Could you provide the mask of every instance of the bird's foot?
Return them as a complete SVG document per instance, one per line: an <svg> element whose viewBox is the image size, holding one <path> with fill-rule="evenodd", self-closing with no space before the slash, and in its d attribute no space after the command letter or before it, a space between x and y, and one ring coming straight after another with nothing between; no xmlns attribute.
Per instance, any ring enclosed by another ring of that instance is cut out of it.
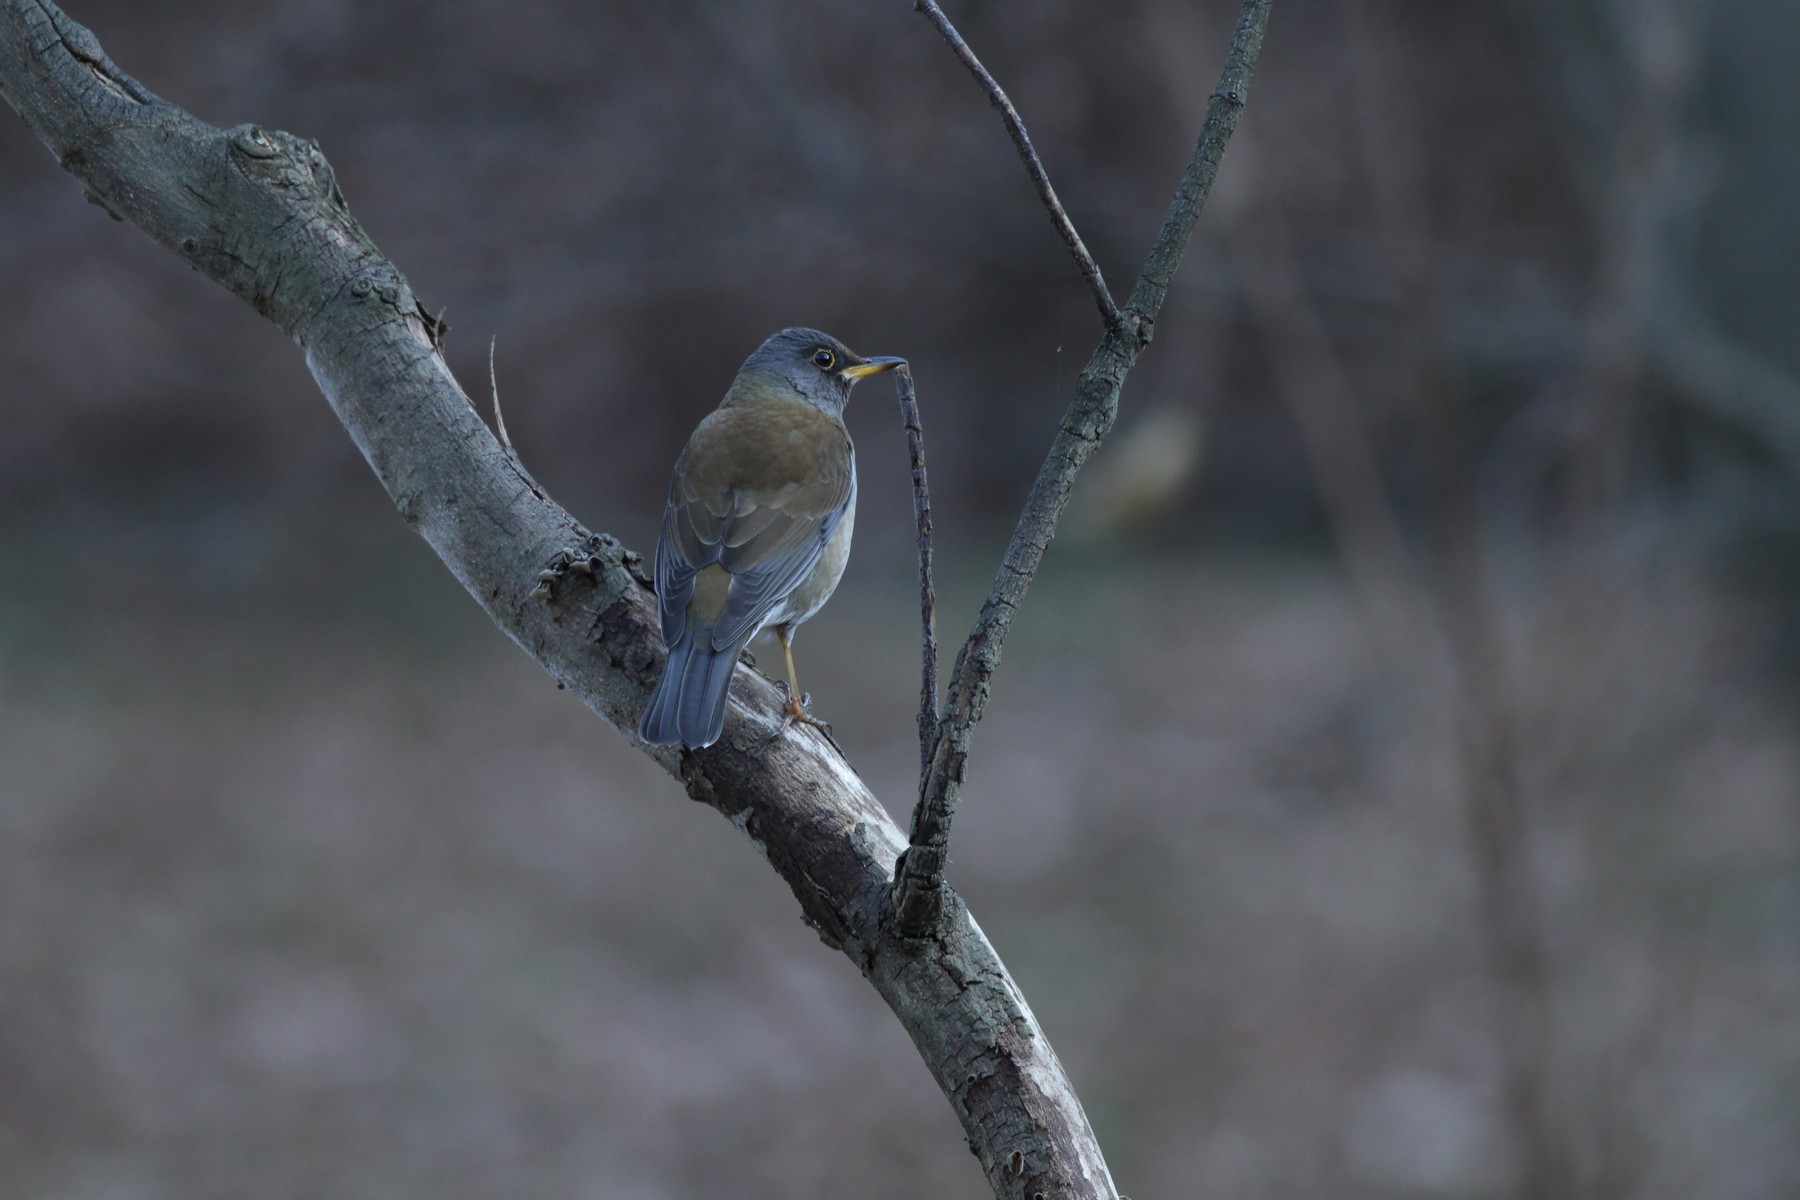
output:
<svg viewBox="0 0 1800 1200"><path fill-rule="evenodd" d="M842 750L834 738L831 725L814 717L809 711L811 699L810 693L804 692L796 699L792 695L785 682L778 680L774 683L787 701L782 718L776 729L758 743L759 747L773 742L794 725L805 725L817 729L836 751L842 754Z"/></svg>
<svg viewBox="0 0 1800 1200"><path fill-rule="evenodd" d="M538 582L530 594L532 598L541 601L548 601L551 597L556 584L571 574L592 578L602 563L599 558L587 552L564 548L553 554L545 568L538 573Z"/></svg>
<svg viewBox="0 0 1800 1200"><path fill-rule="evenodd" d="M756 666L756 659L753 653L747 647L740 649L739 653L741 661L753 670Z"/></svg>

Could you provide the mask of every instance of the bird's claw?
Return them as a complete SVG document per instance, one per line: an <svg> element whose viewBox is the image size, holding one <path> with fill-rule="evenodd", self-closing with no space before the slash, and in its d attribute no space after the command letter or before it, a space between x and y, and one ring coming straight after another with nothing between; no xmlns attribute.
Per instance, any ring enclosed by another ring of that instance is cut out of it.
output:
<svg viewBox="0 0 1800 1200"><path fill-rule="evenodd" d="M817 729L832 747L842 753L842 749L835 740L830 724L815 717L809 711L811 700L810 692L803 692L796 701L785 681L775 680L775 684L786 702L781 721L773 731L757 743L759 748L773 742L794 725L804 725Z"/></svg>
<svg viewBox="0 0 1800 1200"><path fill-rule="evenodd" d="M551 598L556 584L571 574L590 578L594 576L602 563L598 557L586 552L565 548L557 551L552 555L546 567L537 573L538 582L529 595L535 600L546 601Z"/></svg>

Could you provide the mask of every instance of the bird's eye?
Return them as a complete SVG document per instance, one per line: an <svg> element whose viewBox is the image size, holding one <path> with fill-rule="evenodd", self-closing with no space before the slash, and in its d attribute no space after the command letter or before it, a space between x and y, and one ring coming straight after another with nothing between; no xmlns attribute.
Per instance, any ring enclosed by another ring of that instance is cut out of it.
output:
<svg viewBox="0 0 1800 1200"><path fill-rule="evenodd" d="M836 359L834 354L830 349L821 348L814 353L812 360L818 367L824 370L829 370L835 365Z"/></svg>

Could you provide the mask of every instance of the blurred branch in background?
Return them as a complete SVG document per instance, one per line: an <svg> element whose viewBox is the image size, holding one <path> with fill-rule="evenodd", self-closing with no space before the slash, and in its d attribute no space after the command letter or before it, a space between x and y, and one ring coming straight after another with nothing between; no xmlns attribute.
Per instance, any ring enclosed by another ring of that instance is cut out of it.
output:
<svg viewBox="0 0 1800 1200"><path fill-rule="evenodd" d="M1462 807L1476 886L1476 927L1494 983L1494 1011L1510 1140L1517 1156L1516 1195L1522 1199L1571 1200L1578 1194L1570 1125L1556 1103L1561 1067L1541 889L1536 878L1538 833L1524 786L1509 656L1497 618L1491 554L1476 484L1480 477L1469 401L1441 323L1447 301L1438 284L1442 271L1417 130L1411 120L1419 98L1403 90L1399 65L1390 56L1395 6L1378 0L1345 0L1341 5L1364 176L1371 192L1378 239L1394 286L1395 374L1402 410L1413 417L1431 540L1428 581L1421 584L1444 637L1426 653L1443 653L1450 743L1459 746L1460 786L1453 800Z"/></svg>
<svg viewBox="0 0 1800 1200"><path fill-rule="evenodd" d="M1553 459L1567 485L1535 547L1493 544L1504 514L1489 510L1492 499L1540 494L1547 480L1498 476L1486 462L1468 364L1451 331L1463 322L1448 291L1423 139L1414 120L1423 99L1407 87L1416 70L1398 56L1413 8L1390 0L1344 0L1338 5L1353 109L1351 119L1385 279L1380 373L1352 370L1339 348L1280 198L1266 198L1239 221L1232 246L1244 306L1297 429L1340 555L1392 668L1414 689L1417 709L1439 714L1459 770L1450 801L1461 809L1474 885L1473 926L1490 974L1504 1118L1514 1157L1511 1194L1522 1200L1611 1200L1638 1195L1653 1168L1653 1141L1632 1124L1632 1080L1658 1045L1679 1041L1684 1004L1671 998L1620 1016L1611 1047L1572 1053L1558 1011L1583 981L1564 949L1581 923L1548 897L1541 878L1550 846L1567 835L1546 825L1527 784L1538 749L1521 741L1521 696L1497 556L1531 555L1539 575L1568 569L1599 594L1623 598L1640 576L1606 551L1652 484L1631 466L1646 444L1645 370L1654 363L1710 412L1740 419L1767 435L1777 456L1792 462L1795 390L1780 374L1722 343L1692 311L1657 322L1655 297L1689 295L1669 242L1694 204L1700 154L1685 121L1696 52L1680 6L1660 1L1606 12L1616 23L1616 95L1606 118L1571 122L1593 140L1571 149L1584 165L1602 164L1587 186L1594 253L1585 302L1573 315L1569 380L1544 396L1565 439ZM1376 413L1400 419L1414 450L1413 474L1424 535L1409 538L1377 434ZM1164 8L1159 40L1203 41L1177 8ZM1681 960L1658 996L1688 994ZM1174 90L1192 86L1172 56L1163 58Z"/></svg>

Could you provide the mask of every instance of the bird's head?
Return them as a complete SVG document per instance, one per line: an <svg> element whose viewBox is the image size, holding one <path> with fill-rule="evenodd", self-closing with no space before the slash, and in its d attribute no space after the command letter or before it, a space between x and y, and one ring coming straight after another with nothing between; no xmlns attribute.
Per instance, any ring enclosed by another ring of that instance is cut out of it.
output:
<svg viewBox="0 0 1800 1200"><path fill-rule="evenodd" d="M732 396L746 396L774 388L792 392L804 401L834 415L842 414L856 380L906 364L904 359L892 357L860 357L830 335L811 328L795 327L783 330L767 339L742 365L732 388Z"/></svg>

